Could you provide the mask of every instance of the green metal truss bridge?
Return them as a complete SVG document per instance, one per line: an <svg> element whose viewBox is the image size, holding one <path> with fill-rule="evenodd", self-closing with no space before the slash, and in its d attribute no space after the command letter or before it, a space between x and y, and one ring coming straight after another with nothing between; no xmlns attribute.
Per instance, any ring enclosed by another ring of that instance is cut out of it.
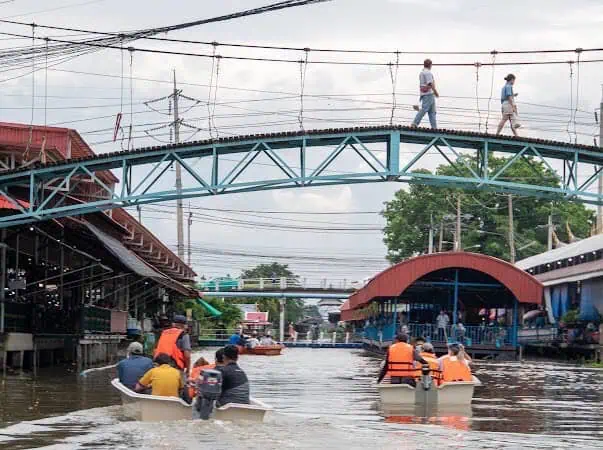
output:
<svg viewBox="0 0 603 450"><path fill-rule="evenodd" d="M313 130L242 136L137 149L37 165L0 172L0 195L14 206L14 213L0 217L0 228L69 216L76 216L115 208L163 202L171 200L278 189L383 182L408 182L471 189L483 189L555 199L568 199L589 204L602 204L603 198L592 187L602 174L603 153L599 147L526 138L514 138L462 131L436 130L398 126L369 127ZM505 176L507 170L520 159L527 160L529 164L540 163L558 175L558 184L535 176L528 182L520 182ZM423 161L435 155L455 169L452 176L417 172ZM86 200L75 200L71 193L81 183L93 184L97 191ZM510 157L504 166L496 170L488 166L489 156L497 154ZM184 183L179 190L175 187L171 170L177 163L182 167ZM99 178L98 173L110 170L122 181L116 185L108 185ZM334 170L337 161L345 160L351 152L360 163ZM253 163L261 156L266 162L260 170Z"/></svg>

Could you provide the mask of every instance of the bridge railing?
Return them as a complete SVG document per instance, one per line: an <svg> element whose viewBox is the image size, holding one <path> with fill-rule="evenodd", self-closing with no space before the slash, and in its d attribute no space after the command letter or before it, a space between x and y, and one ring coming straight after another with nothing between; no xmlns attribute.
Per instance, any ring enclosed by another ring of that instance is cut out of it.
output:
<svg viewBox="0 0 603 450"><path fill-rule="evenodd" d="M233 279L225 280L213 280L207 281L201 284L201 288L207 291L230 291L234 290L245 291L261 291L297 289L302 290L337 290L350 291L362 287L361 282L344 279L314 278L276 277L268 277L266 278Z"/></svg>
<svg viewBox="0 0 603 450"><path fill-rule="evenodd" d="M444 328L439 328L434 324L416 324L412 323L402 326L402 330L407 332L412 338L423 337L429 342L437 344L444 344L450 342L460 342L466 346L479 345L491 345L500 346L513 344L513 328L504 326L487 327L479 326L465 326L461 328L454 325L450 325ZM393 339L393 324L383 326L381 329L373 326L368 327L363 330L363 334L364 338L377 341L389 341Z"/></svg>
<svg viewBox="0 0 603 450"><path fill-rule="evenodd" d="M339 328L337 329L319 331L316 342L344 343L357 342L361 342L361 335L357 334ZM219 341L226 342L235 331L234 329L201 329L199 332L199 340L206 341ZM309 332L297 332L295 337L290 336L286 329L285 336L285 341L288 342L294 341L299 342L314 342ZM271 329L273 340L279 340L279 329Z"/></svg>
<svg viewBox="0 0 603 450"><path fill-rule="evenodd" d="M199 340L227 340L235 333L236 329L219 329L199 329ZM278 340L279 333L279 329L271 329L273 339Z"/></svg>
<svg viewBox="0 0 603 450"><path fill-rule="evenodd" d="M461 328L454 325L447 326L446 328L439 328L435 325L431 324L409 324L408 327L412 336L422 336L431 341L437 343L444 343L452 341L461 343L467 346L476 345L494 345L498 346L507 345L511 345L513 341L512 331L512 327L500 326L491 327L477 326L465 326Z"/></svg>

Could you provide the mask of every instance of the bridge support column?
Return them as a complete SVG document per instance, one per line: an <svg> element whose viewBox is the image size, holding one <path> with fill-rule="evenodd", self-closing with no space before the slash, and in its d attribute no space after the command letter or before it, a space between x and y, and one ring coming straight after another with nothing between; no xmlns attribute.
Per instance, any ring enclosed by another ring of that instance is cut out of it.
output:
<svg viewBox="0 0 603 450"><path fill-rule="evenodd" d="M280 310L279 331L279 340L281 343L284 342L285 338L285 334L284 330L285 324L285 299L281 297L280 302Z"/></svg>

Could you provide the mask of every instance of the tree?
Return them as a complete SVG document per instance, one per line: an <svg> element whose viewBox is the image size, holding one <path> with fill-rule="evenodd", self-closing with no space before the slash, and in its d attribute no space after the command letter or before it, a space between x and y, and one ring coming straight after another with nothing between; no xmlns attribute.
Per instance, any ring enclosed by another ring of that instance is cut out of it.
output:
<svg viewBox="0 0 603 450"><path fill-rule="evenodd" d="M300 278L296 275L285 265L274 262L270 264L261 264L253 268L244 270L242 272L241 278L246 279L269 278L278 278L285 277L289 279L296 279ZM276 298L234 298L230 300L234 303L257 303L260 311L269 312L269 319L276 325L278 324L280 315L280 300ZM285 306L285 321L294 323L303 318L303 312L304 302L298 299L287 299Z"/></svg>
<svg viewBox="0 0 603 450"><path fill-rule="evenodd" d="M175 313L184 314L187 309L191 309L193 318L199 322L202 329L206 329L217 328L221 326L228 329L234 328L238 322L242 319L242 313L239 308L220 299L214 298L203 299L222 313L222 315L215 318L210 315L202 305L194 299L187 299L176 302L174 306Z"/></svg>
<svg viewBox="0 0 603 450"><path fill-rule="evenodd" d="M293 278L297 279L298 277L289 269L287 265L280 264L276 262L269 264L261 264L253 268L242 271L241 278L245 279L268 278L279 278L284 277L289 278Z"/></svg>
<svg viewBox="0 0 603 450"><path fill-rule="evenodd" d="M510 256L508 237L509 226L508 217L507 195L484 190L465 190L412 183L408 189L396 192L394 199L386 203L382 214L385 218L384 241L388 249L388 259L394 263L406 258L427 252L430 223L434 227L435 249L438 245L440 226L443 226L444 250L451 250L454 237L457 197L461 197L462 231L462 248L509 260ZM518 260L546 250L548 216L552 214L556 233L563 242L569 239L566 229L566 223L575 236L582 238L589 236L594 220L594 211L580 204L557 197L549 198L525 197L514 195L513 202L515 243ZM505 170L502 177L510 178L519 183L539 184L545 186L560 186L559 177L541 162L529 157L517 160ZM435 173L447 176L469 175L469 170L463 166L439 166ZM488 166L493 174L507 163L509 159L490 156ZM468 161L476 170L476 162ZM426 169L416 172L429 173Z"/></svg>

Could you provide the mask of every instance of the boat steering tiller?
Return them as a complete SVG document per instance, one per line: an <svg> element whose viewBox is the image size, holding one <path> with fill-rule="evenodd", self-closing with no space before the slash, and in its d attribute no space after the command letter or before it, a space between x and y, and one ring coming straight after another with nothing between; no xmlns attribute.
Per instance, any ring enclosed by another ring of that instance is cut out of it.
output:
<svg viewBox="0 0 603 450"><path fill-rule="evenodd" d="M202 373L202 377L197 383L197 399L195 406L202 420L208 420L214 409L216 402L220 396L222 391L222 372L215 370L204 370Z"/></svg>

